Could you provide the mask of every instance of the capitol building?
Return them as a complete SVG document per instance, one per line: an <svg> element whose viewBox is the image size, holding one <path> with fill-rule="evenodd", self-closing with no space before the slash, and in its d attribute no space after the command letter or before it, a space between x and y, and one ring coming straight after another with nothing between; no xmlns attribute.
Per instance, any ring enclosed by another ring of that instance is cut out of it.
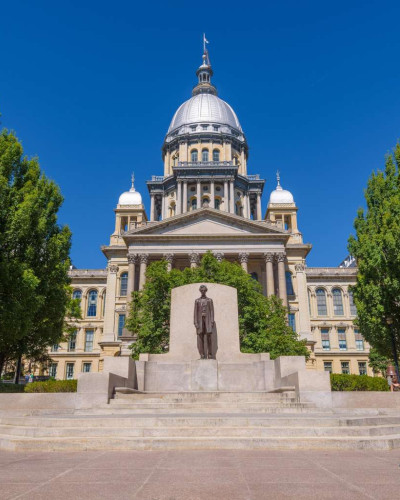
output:
<svg viewBox="0 0 400 500"><path fill-rule="evenodd" d="M369 347L354 324L356 310L349 287L355 283L357 270L348 260L340 267L307 267L307 257L313 246L303 241L300 212L293 193L286 189L286 180L277 176L276 185L268 186L258 174L248 172L248 146L245 134L233 108L220 98L212 80L213 72L208 53L205 49L202 62L196 73L198 81L189 99L179 106L170 123L162 148L163 171L147 180L151 206L145 207L132 179L131 188L120 196L115 208L115 226L108 244L100 248L108 262L107 269L70 269L74 297L81 300L82 318L76 325L76 332L70 339L50 348L51 363L48 372L58 379L74 379L81 373L102 371L105 356L125 355L134 338L125 328L131 292L143 288L147 266L156 260L165 259L169 268L197 267L203 254L210 250L218 260L225 259L240 264L245 271L261 284L265 295L277 294L288 309L288 323L306 341L311 353L308 365L309 370L324 370L336 373L373 374L368 364ZM263 194L268 200L266 213L262 214L261 201Z"/></svg>

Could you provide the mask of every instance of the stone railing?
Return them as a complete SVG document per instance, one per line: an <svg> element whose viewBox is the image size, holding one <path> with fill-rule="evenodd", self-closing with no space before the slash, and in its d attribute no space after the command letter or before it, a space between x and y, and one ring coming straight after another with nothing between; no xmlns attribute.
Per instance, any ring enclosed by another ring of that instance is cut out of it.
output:
<svg viewBox="0 0 400 500"><path fill-rule="evenodd" d="M234 161L207 161L203 162L199 161L195 162L187 162L179 161L177 167L231 167L235 166L233 162Z"/></svg>
<svg viewBox="0 0 400 500"><path fill-rule="evenodd" d="M72 269L68 271L68 275L71 277L107 277L107 270L105 269Z"/></svg>
<svg viewBox="0 0 400 500"><path fill-rule="evenodd" d="M356 268L350 268L328 267L306 267L306 274L309 276L356 276L358 269Z"/></svg>

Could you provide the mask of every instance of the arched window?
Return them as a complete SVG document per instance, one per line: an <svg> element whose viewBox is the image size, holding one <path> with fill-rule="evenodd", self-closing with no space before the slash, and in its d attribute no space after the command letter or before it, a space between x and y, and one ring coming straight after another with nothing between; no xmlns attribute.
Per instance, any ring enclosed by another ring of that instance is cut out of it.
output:
<svg viewBox="0 0 400 500"><path fill-rule="evenodd" d="M191 151L191 161L193 162L197 162L198 160L198 151L195 149Z"/></svg>
<svg viewBox="0 0 400 500"><path fill-rule="evenodd" d="M344 313L343 304L342 293L340 289L337 288L332 290L333 302L334 315L337 316L342 316Z"/></svg>
<svg viewBox="0 0 400 500"><path fill-rule="evenodd" d="M82 291L79 289L77 289L73 291L72 299L73 297L73 299L77 299L81 300L82 296Z"/></svg>
<svg viewBox="0 0 400 500"><path fill-rule="evenodd" d="M220 160L220 151L218 149L214 149L213 152L213 161L215 162L219 162Z"/></svg>
<svg viewBox="0 0 400 500"><path fill-rule="evenodd" d="M351 291L349 291L349 296L350 310L350 314L353 315L357 315L357 310L354 301L353 292Z"/></svg>
<svg viewBox="0 0 400 500"><path fill-rule="evenodd" d="M327 310L326 293L324 289L320 288L316 290L317 304L317 312L319 316L326 316L327 314Z"/></svg>
<svg viewBox="0 0 400 500"><path fill-rule="evenodd" d="M197 199L195 198L194 197L191 201L191 206L192 210L195 210L197 207Z"/></svg>
<svg viewBox="0 0 400 500"><path fill-rule="evenodd" d="M125 272L120 275L120 296L126 296L127 294L128 278L128 274L129 273Z"/></svg>
<svg viewBox="0 0 400 500"><path fill-rule="evenodd" d="M98 294L97 290L90 290L88 294L88 302L87 315L88 317L92 317L96 316L97 312L97 300Z"/></svg>
<svg viewBox="0 0 400 500"><path fill-rule="evenodd" d="M214 208L219 210L220 208L221 200L218 198L216 198L214 202L215 206L216 207Z"/></svg>
<svg viewBox="0 0 400 500"><path fill-rule="evenodd" d="M251 272L253 273L250 273L251 278L258 282L258 274L255 272Z"/></svg>
<svg viewBox="0 0 400 500"><path fill-rule="evenodd" d="M202 162L208 162L209 160L209 153L208 149L203 149L202 152Z"/></svg>
<svg viewBox="0 0 400 500"><path fill-rule="evenodd" d="M205 203L209 205L210 201L208 197L203 197L202 202L202 207L203 207Z"/></svg>
<svg viewBox="0 0 400 500"><path fill-rule="evenodd" d="M290 271L286 271L285 274L286 281L287 295L294 295L294 292L292 280L292 275Z"/></svg>

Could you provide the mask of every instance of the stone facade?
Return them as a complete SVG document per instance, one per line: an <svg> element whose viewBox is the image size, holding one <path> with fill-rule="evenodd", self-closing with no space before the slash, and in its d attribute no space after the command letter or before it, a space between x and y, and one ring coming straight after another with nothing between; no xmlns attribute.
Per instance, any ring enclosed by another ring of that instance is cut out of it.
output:
<svg viewBox="0 0 400 500"><path fill-rule="evenodd" d="M355 283L356 268L307 268L305 260L312 246L304 241L298 225L298 208L291 193L283 189L278 174L276 189L271 192L264 219L260 210L265 182L259 175L248 175L248 144L236 115L230 106L219 98L211 80L213 74L207 52L197 73L199 80L191 98L179 107L173 118L162 148L164 175L153 176L147 183L150 196L149 217L132 181L131 190L122 194L115 210L116 217L115 228L108 245L101 248L109 263L104 270L70 270L75 297L81 297L83 319L76 326L76 340L51 349L53 364L50 372L58 378L75 378L81 371L102 371L105 357L129 353L127 348L135 339L123 326L128 311L131 292L143 288L147 266L156 260L165 259L169 269L197 266L202 255L211 250L218 260L226 259L239 264L261 284L265 295L277 294L288 308L288 321L307 343L312 353L308 369L372 373L368 366L368 346L354 326L355 312L348 287Z"/></svg>

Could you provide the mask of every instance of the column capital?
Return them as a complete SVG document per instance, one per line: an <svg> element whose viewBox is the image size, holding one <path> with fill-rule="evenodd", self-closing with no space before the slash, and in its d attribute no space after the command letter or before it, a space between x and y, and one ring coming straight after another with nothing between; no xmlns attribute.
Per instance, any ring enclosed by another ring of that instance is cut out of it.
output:
<svg viewBox="0 0 400 500"><path fill-rule="evenodd" d="M286 255L285 252L279 252L276 254L276 258L279 264L280 261L281 262L285 262Z"/></svg>
<svg viewBox="0 0 400 500"><path fill-rule="evenodd" d="M189 259L191 264L198 264L200 260L200 254L196 252L191 252L189 255Z"/></svg>
<svg viewBox="0 0 400 500"><path fill-rule="evenodd" d="M266 262L273 262L274 260L274 253L270 252L267 252L263 254L265 261Z"/></svg>
<svg viewBox="0 0 400 500"><path fill-rule="evenodd" d="M119 268L117 265L112 264L111 263L108 267L109 272L113 274L116 274L118 272Z"/></svg>
<svg viewBox="0 0 400 500"><path fill-rule="evenodd" d="M174 254L172 253L166 253L164 254L163 255L163 259L167 261L168 263L172 264L174 258Z"/></svg>
<svg viewBox="0 0 400 500"><path fill-rule="evenodd" d="M306 266L304 263L299 263L295 265L295 268L296 272L305 272Z"/></svg>
<svg viewBox="0 0 400 500"><path fill-rule="evenodd" d="M238 254L239 262L242 263L247 263L249 258L249 253L245 252L242 252Z"/></svg>
<svg viewBox="0 0 400 500"><path fill-rule="evenodd" d="M142 254L138 254L139 259L142 264L146 264L147 265L149 258L149 254L144 253Z"/></svg>
<svg viewBox="0 0 400 500"><path fill-rule="evenodd" d="M224 253L222 252L213 252L213 255L219 263L220 262L224 259Z"/></svg>
<svg viewBox="0 0 400 500"><path fill-rule="evenodd" d="M136 254L128 254L127 258L128 262L128 264L137 264L138 262L138 255Z"/></svg>

